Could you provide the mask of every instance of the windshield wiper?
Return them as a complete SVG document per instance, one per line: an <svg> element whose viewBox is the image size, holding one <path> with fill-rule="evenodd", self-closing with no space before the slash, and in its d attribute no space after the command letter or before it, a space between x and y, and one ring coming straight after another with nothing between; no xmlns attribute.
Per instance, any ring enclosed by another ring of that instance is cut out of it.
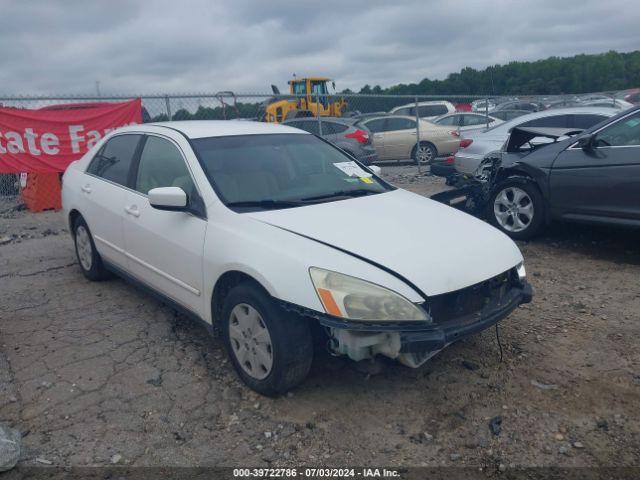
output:
<svg viewBox="0 0 640 480"><path fill-rule="evenodd" d="M332 198L337 197L354 197L365 196L365 195L381 193L379 192L367 189L354 189L350 190L344 190L336 191L332 193L324 194L300 199L305 202L310 201Z"/></svg>
<svg viewBox="0 0 640 480"><path fill-rule="evenodd" d="M242 201L230 202L226 204L229 207L259 207L265 209L271 209L290 208L305 205L305 203L296 201L277 200L269 199L263 199L265 200L246 201Z"/></svg>

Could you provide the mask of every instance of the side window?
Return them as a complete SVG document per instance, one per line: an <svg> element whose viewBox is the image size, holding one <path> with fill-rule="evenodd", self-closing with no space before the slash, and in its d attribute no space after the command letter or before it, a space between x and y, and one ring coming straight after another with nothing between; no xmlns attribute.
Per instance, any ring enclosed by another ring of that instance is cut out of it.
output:
<svg viewBox="0 0 640 480"><path fill-rule="evenodd" d="M571 116L570 121L570 128L574 128L587 129L607 119L607 117L599 115L591 114L579 114Z"/></svg>
<svg viewBox="0 0 640 480"><path fill-rule="evenodd" d="M405 108L401 108L394 112L394 114L399 115L413 115L412 110L413 112L413 108L411 107L403 107Z"/></svg>
<svg viewBox="0 0 640 480"><path fill-rule="evenodd" d="M364 124L369 130L372 133L377 133L385 131L384 129L385 119L383 118L381 119L377 119L366 122Z"/></svg>
<svg viewBox="0 0 640 480"><path fill-rule="evenodd" d="M126 186L128 181L129 172L133 157L142 135L128 134L122 134L114 137L107 141L106 143L94 158L88 168L86 172L92 174L121 185Z"/></svg>
<svg viewBox="0 0 640 480"><path fill-rule="evenodd" d="M414 120L402 118L388 118L386 128L385 126L385 131L405 130L410 129L416 129L416 123Z"/></svg>
<svg viewBox="0 0 640 480"><path fill-rule="evenodd" d="M464 126L481 125L486 125L487 121L487 117L476 115L465 115L464 118ZM490 119L489 117L489 124L492 120L491 117Z"/></svg>
<svg viewBox="0 0 640 480"><path fill-rule="evenodd" d="M181 153L173 143L160 137L148 136L140 157L135 187L137 191L146 194L153 188L174 186L182 188L191 197L195 192L195 186Z"/></svg>
<svg viewBox="0 0 640 480"><path fill-rule="evenodd" d="M636 113L617 122L597 133L595 139L595 144L597 147L608 146L636 146L640 145L640 112Z"/></svg>
<svg viewBox="0 0 640 480"><path fill-rule="evenodd" d="M568 115L553 115L555 116L550 116L534 119L519 125L521 127L537 127L560 128L569 128Z"/></svg>
<svg viewBox="0 0 640 480"><path fill-rule="evenodd" d="M458 126L458 120L459 116L457 115L453 115L446 117L439 120L437 122L438 125L447 126Z"/></svg>

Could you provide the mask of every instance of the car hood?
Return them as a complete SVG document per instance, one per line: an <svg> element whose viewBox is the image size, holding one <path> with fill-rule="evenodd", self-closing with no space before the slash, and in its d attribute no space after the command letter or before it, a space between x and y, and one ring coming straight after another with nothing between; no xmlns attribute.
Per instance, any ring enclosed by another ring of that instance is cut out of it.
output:
<svg viewBox="0 0 640 480"><path fill-rule="evenodd" d="M513 241L495 228L465 213L405 190L398 189L386 193L295 208L245 213L254 219L345 251L390 269L418 287L425 295L432 296L460 289L480 282L497 275L515 266L522 261L522 255ZM314 259L309 259L309 266L324 267L314 263Z"/></svg>

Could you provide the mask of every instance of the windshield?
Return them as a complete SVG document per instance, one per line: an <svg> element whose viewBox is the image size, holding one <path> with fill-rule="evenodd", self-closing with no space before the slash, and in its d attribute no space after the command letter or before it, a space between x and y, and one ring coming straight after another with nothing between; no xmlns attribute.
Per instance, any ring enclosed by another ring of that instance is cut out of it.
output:
<svg viewBox="0 0 640 480"><path fill-rule="evenodd" d="M247 211L296 207L310 204L380 193L394 189L340 150L315 136L306 134L266 134L202 138L191 141L207 175L218 195L225 204L236 211Z"/></svg>

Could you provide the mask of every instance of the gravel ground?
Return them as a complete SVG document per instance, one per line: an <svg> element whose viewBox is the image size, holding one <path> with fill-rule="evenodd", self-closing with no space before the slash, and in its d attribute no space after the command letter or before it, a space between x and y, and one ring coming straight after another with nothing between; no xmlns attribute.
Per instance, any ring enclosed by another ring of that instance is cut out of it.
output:
<svg viewBox="0 0 640 480"><path fill-rule="evenodd" d="M213 466L358 465L418 466L466 465L497 471L523 466L628 466L640 464L640 356L637 343L640 336L640 233L560 224L535 241L520 244L536 295L533 303L520 308L501 324L502 362L493 329L453 345L415 371L383 359L360 364L318 353L309 380L291 394L277 399L262 398L241 385L226 358L221 342L155 299L118 279L97 283L87 282L79 271L61 213L5 211L0 217L0 421L20 430L23 436L22 466L51 462L55 465ZM441 179L417 174L416 167L384 167L385 177L399 186L425 195L444 189Z"/></svg>

